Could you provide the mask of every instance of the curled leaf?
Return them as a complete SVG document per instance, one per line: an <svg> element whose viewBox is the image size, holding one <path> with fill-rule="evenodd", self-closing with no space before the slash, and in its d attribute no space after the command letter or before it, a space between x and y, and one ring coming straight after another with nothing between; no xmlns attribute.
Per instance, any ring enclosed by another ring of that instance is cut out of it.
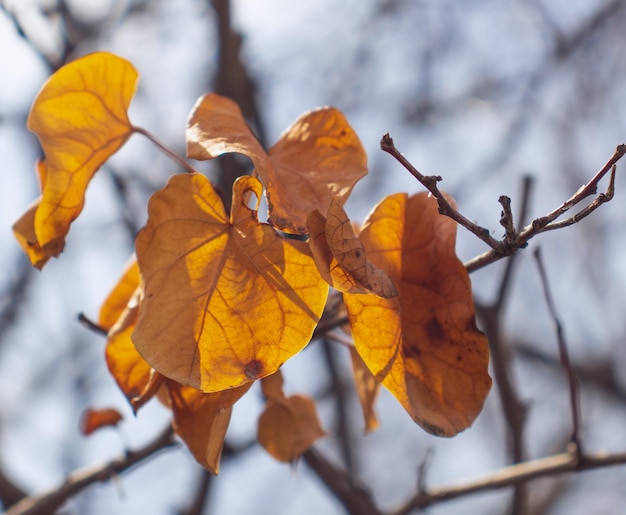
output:
<svg viewBox="0 0 626 515"><path fill-rule="evenodd" d="M245 123L238 106L231 100L212 93L199 99L190 116L187 132L187 155L195 159L210 159L224 153L235 152L245 155L254 163L255 171L264 183L268 202L270 223L283 232L305 234L307 215L316 209L325 214L334 196L341 205L346 201L356 182L367 174L367 158L362 144L342 113L335 108L325 107L306 113L299 118L281 136L278 142L266 153Z"/></svg>
<svg viewBox="0 0 626 515"><path fill-rule="evenodd" d="M308 343L324 307L328 289L316 270L307 245L303 242L283 239L270 226L258 222L255 210L248 207L249 197L261 195L261 183L253 177L240 177L234 185L233 204L230 219L226 216L222 202L206 177L197 174L173 176L165 188L154 194L149 204L149 219L136 240L137 256L145 287L133 340L136 347L149 364L166 377L206 392L214 392L235 387L271 374Z"/></svg>
<svg viewBox="0 0 626 515"><path fill-rule="evenodd" d="M365 249L359 240L347 215L340 203L333 199L326 218L320 214L317 210L310 214L307 220L307 227L310 237L309 241L312 253L318 268L323 278L337 290L348 293L373 293L384 298L391 298L398 294L395 285L385 271L373 265L367 258Z"/></svg>
<svg viewBox="0 0 626 515"><path fill-rule="evenodd" d="M476 327L470 280L467 272L455 253L456 223L450 219L439 215L436 200L424 193L409 197L404 194L393 195L383 200L368 217L359 236L371 260L390 275L399 291L399 297L384 299L370 295L343 294L357 351L377 379L392 392L414 420L430 433L441 436L451 436L469 427L482 408L491 383L488 373L488 347L486 338Z"/></svg>
<svg viewBox="0 0 626 515"><path fill-rule="evenodd" d="M135 91L138 74L127 60L106 52L97 52L78 59L57 70L46 82L33 103L28 119L28 126L38 137L46 157L47 173L41 200L34 216L34 229L37 244L47 256L57 256L63 249L70 224L82 211L86 188L93 175L107 159L123 145L133 131L127 115L128 106Z"/></svg>

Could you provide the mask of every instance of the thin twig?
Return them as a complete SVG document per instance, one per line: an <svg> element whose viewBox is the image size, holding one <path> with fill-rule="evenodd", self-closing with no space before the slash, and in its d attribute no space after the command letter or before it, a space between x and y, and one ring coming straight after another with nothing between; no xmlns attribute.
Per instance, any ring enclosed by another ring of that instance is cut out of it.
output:
<svg viewBox="0 0 626 515"><path fill-rule="evenodd" d="M539 248L534 250L534 256L536 261L547 306L554 324L557 338L561 364L567 375L569 387L570 402L572 421L572 436L571 441L574 445L578 453L582 453L580 434L580 412L578 383L572 368L562 325L556 312L556 309L549 286L547 276Z"/></svg>
<svg viewBox="0 0 626 515"><path fill-rule="evenodd" d="M543 229L543 232L558 229L572 225L579 222L579 221L588 216L599 207L603 204L609 201L614 197L615 187L616 165L614 164L611 169L609 184L605 193L599 194L594 200L594 201L579 212L567 219L560 221L556 221L549 224Z"/></svg>
<svg viewBox="0 0 626 515"><path fill-rule="evenodd" d="M473 233L488 245L494 249L498 248L501 244L490 235L488 229L481 227L467 219L452 206L438 188L437 183L443 179L439 176L425 176L418 171L396 148L389 134L385 134L380 141L381 149L391 155L397 160L425 187L430 191L437 200L440 213L453 219L458 223Z"/></svg>
<svg viewBox="0 0 626 515"><path fill-rule="evenodd" d="M551 477L570 472L577 472L618 465L626 465L626 452L611 454L599 452L579 455L575 452L567 452L506 467L484 476L450 485L426 489L419 492L401 507L392 512L392 515L406 515L416 510L428 507L437 503L485 491L492 491L525 483L543 477Z"/></svg>
<svg viewBox="0 0 626 515"><path fill-rule="evenodd" d="M84 313L80 312L77 316L78 321L88 329L98 334L103 336L107 336L108 332L107 330L86 316Z"/></svg>
<svg viewBox="0 0 626 515"><path fill-rule="evenodd" d="M4 515L48 515L55 512L68 500L86 488L96 483L108 481L167 448L172 447L175 443L172 427L168 426L165 430L160 433L155 439L140 449L129 451L124 455L100 466L79 470L69 475L65 482L60 486L42 494L25 498L7 511Z"/></svg>
<svg viewBox="0 0 626 515"><path fill-rule="evenodd" d="M133 126L132 128L133 132L140 134L144 136L157 146L158 149L177 163L189 173L198 173L184 158L169 148L162 142L148 131L140 127Z"/></svg>

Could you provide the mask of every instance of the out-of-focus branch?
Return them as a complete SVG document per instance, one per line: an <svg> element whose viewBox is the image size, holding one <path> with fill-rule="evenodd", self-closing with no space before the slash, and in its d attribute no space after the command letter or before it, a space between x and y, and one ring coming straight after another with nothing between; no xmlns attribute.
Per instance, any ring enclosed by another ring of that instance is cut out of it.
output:
<svg viewBox="0 0 626 515"><path fill-rule="evenodd" d="M207 502L213 481L214 475L207 470L203 469L200 473L198 484L196 488L196 492L188 506L184 509L178 512L179 515L202 515L205 510L205 506Z"/></svg>
<svg viewBox="0 0 626 515"><path fill-rule="evenodd" d="M323 455L313 448L305 452L303 459L319 478L344 506L348 513L355 515L382 515L382 513L377 507L371 498L368 491L362 486L356 483L354 479L346 472L330 463Z"/></svg>
<svg viewBox="0 0 626 515"><path fill-rule="evenodd" d="M5 509L10 507L17 503L27 496L27 493L19 487L6 475L4 470L0 469L0 502Z"/></svg>
<svg viewBox="0 0 626 515"><path fill-rule="evenodd" d="M620 144L604 166L596 173L592 179L558 207L544 216L534 219L529 225L518 231L507 222L505 237L501 240L497 240L491 236L488 230L471 221L461 214L451 205L438 188L437 183L442 180L440 176L424 176L399 152L389 134L385 134L381 141L381 149L391 155L407 169L437 200L440 213L451 218L485 242L492 249L465 263L466 269L472 272L505 257L511 256L521 248L526 247L530 239L541 233L576 223L593 212L598 206L612 198L614 190L614 176L610 182L609 187L606 193L602 193L589 205L584 208L582 212L562 222L556 222L557 219L591 195L595 194L600 181L616 164L626 153L626 144Z"/></svg>
<svg viewBox="0 0 626 515"><path fill-rule="evenodd" d="M219 43L218 68L213 81L213 87L216 93L229 97L238 104L246 121L251 126L260 142L265 143L264 130L256 101L256 86L241 58L240 52L243 40L242 36L232 28L230 0L210 0L211 5L217 16L218 39ZM219 157L220 175L219 179L216 183L226 206L230 206L230 193L234 182L238 177L247 173L247 166L238 156L231 154L226 154Z"/></svg>
<svg viewBox="0 0 626 515"><path fill-rule="evenodd" d="M136 450L128 451L125 455L99 466L77 471L69 475L64 483L51 491L41 494L24 498L8 510L4 515L48 515L53 513L72 497L84 489L98 482L106 482L144 461L153 457L161 451L175 444L173 428L169 426L153 440L143 447Z"/></svg>
<svg viewBox="0 0 626 515"><path fill-rule="evenodd" d="M425 489L421 490L411 499L401 507L393 511L391 515L405 515L437 503L485 491L491 491L526 483L532 480L544 477L553 477L565 473L578 472L618 465L626 465L626 452L611 454L601 452L580 454L574 449L571 451L506 467L495 472L481 477L452 485Z"/></svg>
<svg viewBox="0 0 626 515"><path fill-rule="evenodd" d="M555 327L561 364L567 376L569 388L571 413L572 419L572 433L571 442L574 446L577 452L582 453L580 434L580 415L579 392L578 383L572 368L562 325L556 312L556 308L550 291L546 272L541 257L540 249L536 249L534 255L538 268L547 306Z"/></svg>
<svg viewBox="0 0 626 515"><path fill-rule="evenodd" d="M340 370L335 353L335 348L325 336L320 342L327 369L330 375L330 387L333 393L333 401L335 405L335 429L333 432L337 436L344 464L349 474L354 475L357 469L356 458L354 448L356 441L350 422L348 403L349 399L348 395L348 391Z"/></svg>
<svg viewBox="0 0 626 515"><path fill-rule="evenodd" d="M0 344L4 341L4 337L7 330L13 326L17 319L19 310L23 306L30 280L33 276L34 270L27 259L20 254L18 263L16 267L18 269L10 275L14 278L8 286L6 290L0 294Z"/></svg>
<svg viewBox="0 0 626 515"><path fill-rule="evenodd" d="M553 31L554 41L544 59L528 77L517 102L517 109L508 128L501 137L494 149L487 157L479 162L475 168L467 173L464 180L458 185L458 194L469 190L470 183L479 184L502 168L510 159L515 154L515 150L521 142L525 141L525 135L537 118L542 98L542 93L545 87L555 75L555 69L570 58L604 27L611 18L618 16L618 11L623 8L625 4L622 0L610 0L605 5L601 6L576 28L568 34L559 32L552 20L548 18L546 10L541 2L527 2L528 6L539 12L543 20ZM519 81L519 77L515 77L515 81Z"/></svg>

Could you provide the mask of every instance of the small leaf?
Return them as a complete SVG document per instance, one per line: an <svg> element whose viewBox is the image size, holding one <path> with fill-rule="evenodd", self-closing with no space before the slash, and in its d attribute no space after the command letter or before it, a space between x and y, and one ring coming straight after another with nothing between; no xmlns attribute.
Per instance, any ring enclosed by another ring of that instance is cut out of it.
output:
<svg viewBox="0 0 626 515"><path fill-rule="evenodd" d="M167 379L167 386L174 419L173 425L175 431L183 440L198 463L214 474L219 474L219 464L226 432L231 415L232 407L249 389L252 383L247 384L241 387L220 392L207 394L190 387L184 386Z"/></svg>
<svg viewBox="0 0 626 515"><path fill-rule="evenodd" d="M280 371L261 380L263 392L268 397L266 406L258 421L257 439L272 457L282 462L292 462L298 458L319 439L327 435L321 426L317 413L315 403L312 398L302 395L285 396L282 390L282 375Z"/></svg>
<svg viewBox="0 0 626 515"><path fill-rule="evenodd" d="M355 345L361 357L378 380L391 391L416 422L429 432L439 436L451 436L469 427L482 408L491 383L488 373L488 347L486 338L476 327L470 280L467 271L455 253L456 223L450 219L439 215L436 200L424 193L409 197L404 194L392 195L381 202L368 217L359 236L372 262L390 275L400 293L397 298L383 299L370 295L344 295Z"/></svg>
<svg viewBox="0 0 626 515"><path fill-rule="evenodd" d="M81 420L81 431L83 435L88 436L94 432L104 427L115 427L123 418L123 417L116 408L94 409L89 408L82 413Z"/></svg>
<svg viewBox="0 0 626 515"><path fill-rule="evenodd" d="M46 255L57 256L63 249L70 224L82 212L85 190L93 175L107 159L123 145L133 131L128 118L127 110L136 87L137 73L128 61L112 54L104 52L97 52L78 59L61 68L50 77L33 103L28 119L28 126L38 137L46 157L47 173L41 201L36 210L34 224L37 243Z"/></svg>
<svg viewBox="0 0 626 515"><path fill-rule="evenodd" d="M352 366L356 389L363 413L365 424L365 433L376 430L379 426L379 422L374 408L379 392L381 384L371 372L354 347L350 347L350 351Z"/></svg>
<svg viewBox="0 0 626 515"><path fill-rule="evenodd" d="M138 263L146 286L133 339L140 353L152 367L170 379L206 392L214 392L238 386L273 373L287 360L307 344L322 313L328 290L316 269L306 243L283 239L270 226L257 222L256 211L247 207L250 195L261 196L261 183L253 177L240 177L234 185L232 213L229 220L219 197L206 177L198 174L173 176L167 185L150 199L148 224L138 233L136 244Z"/></svg>
<svg viewBox="0 0 626 515"><path fill-rule="evenodd" d="M251 159L257 173L265 185L271 224L284 232L305 234L307 215L316 209L325 214L334 196L340 204L345 203L356 182L367 174L367 158L362 144L342 113L337 109L326 107L304 114L282 135L277 143L266 153L245 123L238 106L231 100L212 93L199 99L190 116L187 132L187 153L189 157L202 160L213 158L224 153L235 152L245 155Z"/></svg>
<svg viewBox="0 0 626 515"><path fill-rule="evenodd" d="M326 219L317 210L310 214L307 220L307 226L310 236L309 243L317 266L323 278L337 290L348 293L373 293L384 298L396 297L398 293L393 282L384 270L376 267L367 259L365 250L355 233L349 218L341 205L333 198Z"/></svg>

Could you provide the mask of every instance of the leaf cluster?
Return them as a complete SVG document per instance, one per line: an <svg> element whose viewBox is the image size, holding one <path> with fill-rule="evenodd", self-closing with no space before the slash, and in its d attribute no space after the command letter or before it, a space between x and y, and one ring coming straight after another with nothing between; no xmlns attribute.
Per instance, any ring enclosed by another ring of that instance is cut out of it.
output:
<svg viewBox="0 0 626 515"><path fill-rule="evenodd" d="M241 153L253 161L253 174L235 180L230 213L212 182L179 156L172 156L185 168L150 197L147 224L136 234L135 254L102 306L97 323L107 332L106 361L110 372L135 411L155 396L171 409L174 429L201 465L216 473L233 405L259 380L267 403L258 423L258 440L276 460L294 461L325 433L319 421L313 399L304 395L285 396L280 367L319 335L339 330L351 335L355 382L369 431L379 425L373 408L381 385L387 388L420 426L438 436L452 436L469 427L479 413L490 387L487 340L476 327L469 275L455 253L456 222L439 215L437 199L425 193L389 195L378 203L358 230L343 208L356 182L367 174L367 157L357 135L340 111L326 106L301 115L266 152L247 125L237 105L225 97L207 93L193 107L186 129L187 158L202 161L227 153ZM27 125L38 136L46 158L37 164L42 195L14 225L14 234L35 268L62 253L71 225L83 209L86 189L95 172L134 134L144 135L164 149L149 132L130 123L128 111L139 76L128 60L100 51L69 63L50 77L34 101ZM120 421L114 414L106 411L86 422L86 431ZM259 204L264 196L268 207L268 221L259 221Z"/></svg>

